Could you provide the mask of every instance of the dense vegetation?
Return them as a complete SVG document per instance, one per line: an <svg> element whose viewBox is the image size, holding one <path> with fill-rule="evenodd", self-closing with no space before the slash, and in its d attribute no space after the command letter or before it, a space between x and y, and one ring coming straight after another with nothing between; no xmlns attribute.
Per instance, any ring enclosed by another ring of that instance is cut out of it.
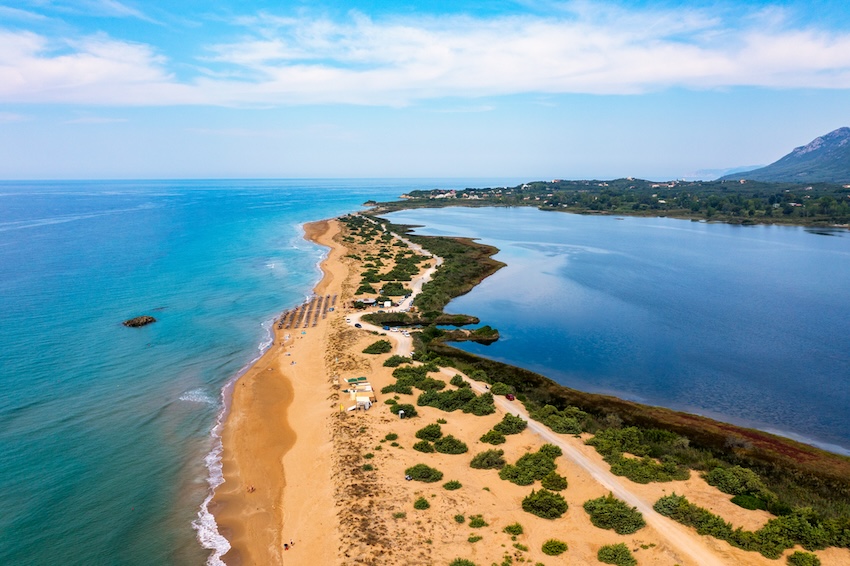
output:
<svg viewBox="0 0 850 566"><path fill-rule="evenodd" d="M545 444L535 453L527 453L519 458L515 465L506 465L500 470L499 475L501 479L509 481L518 485L530 485L537 480L541 480L556 469L555 458L561 455L561 449L551 444Z"/></svg>
<svg viewBox="0 0 850 566"><path fill-rule="evenodd" d="M365 348L362 353L371 354L378 354L389 353L392 349L392 345L389 341L385 340L378 340Z"/></svg>
<svg viewBox="0 0 850 566"><path fill-rule="evenodd" d="M643 528L646 524L640 512L635 508L629 506L609 493L609 495L585 502L583 506L590 517L592 523L599 528L613 530L620 535L631 534Z"/></svg>
<svg viewBox="0 0 850 566"><path fill-rule="evenodd" d="M803 184L729 180L725 181L672 181L663 183L628 178L606 181L588 180L574 181L533 182L514 187L467 189L456 192L453 198L432 199L448 191L414 191L410 193L411 199L400 202L379 203L381 212L407 208L452 206L532 206L540 209L579 213L660 216L715 220L739 223L781 223L808 224L847 223L850 219L850 189L843 185L824 183Z"/></svg>
<svg viewBox="0 0 850 566"><path fill-rule="evenodd" d="M504 451L502 450L487 450L476 455L472 460L469 466L476 469L502 469L506 464L504 457L503 459Z"/></svg>
<svg viewBox="0 0 850 566"><path fill-rule="evenodd" d="M460 409L463 413L471 413L477 416L489 415L495 412L495 408L492 395L488 393L477 395L469 388L460 389L441 392L430 390L424 392L417 398L417 405L434 407L449 412Z"/></svg>
<svg viewBox="0 0 850 566"><path fill-rule="evenodd" d="M559 494L551 492L545 489L537 491L532 490L531 494L525 497L522 502L522 508L527 512L546 519L555 519L560 517L568 510L568 506L563 496Z"/></svg>
<svg viewBox="0 0 850 566"><path fill-rule="evenodd" d="M618 543L601 547L597 554L598 561L608 564L612 564L616 566L637 566L637 561L625 543Z"/></svg>
<svg viewBox="0 0 850 566"><path fill-rule="evenodd" d="M683 496L674 494L660 498L653 507L656 511L685 525L695 528L699 534L708 535L728 542L734 546L747 550L759 552L767 558L776 559L787 549L799 544L808 550L819 550L830 546L850 548L850 517L822 519L809 509L800 509L788 514L772 519L763 527L756 531L747 531L740 528L735 529L731 524L707 510L691 503Z"/></svg>
<svg viewBox="0 0 850 566"><path fill-rule="evenodd" d="M564 553L568 550L568 545L560 540L554 539L550 539L543 543L542 548L542 552L547 555L552 556L557 556Z"/></svg>
<svg viewBox="0 0 850 566"><path fill-rule="evenodd" d="M429 483L440 481L443 477L443 473L424 464L418 464L405 470L405 474L409 476L414 480Z"/></svg>

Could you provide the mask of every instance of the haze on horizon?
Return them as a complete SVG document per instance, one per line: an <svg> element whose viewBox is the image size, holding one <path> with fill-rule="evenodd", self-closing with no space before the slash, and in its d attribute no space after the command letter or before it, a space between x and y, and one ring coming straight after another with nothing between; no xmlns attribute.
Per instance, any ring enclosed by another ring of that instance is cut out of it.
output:
<svg viewBox="0 0 850 566"><path fill-rule="evenodd" d="M85 0L0 0L0 179L402 177L610 178L632 176L653 179L718 176L723 169L771 162L820 135L850 123L850 5L844 0L726 1L664 2L624 0L606 2L529 0L448 3L424 0L387 7L375 0L295 2L283 7L274 2Z"/></svg>

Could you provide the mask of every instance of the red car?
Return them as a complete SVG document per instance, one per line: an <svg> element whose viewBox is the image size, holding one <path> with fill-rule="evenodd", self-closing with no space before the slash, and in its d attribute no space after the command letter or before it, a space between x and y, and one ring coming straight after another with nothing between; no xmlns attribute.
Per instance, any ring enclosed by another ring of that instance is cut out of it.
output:
<svg viewBox="0 0 850 566"><path fill-rule="evenodd" d="M509 393L505 396L507 400L511 401L515 400L515 396L512 394Z"/></svg>

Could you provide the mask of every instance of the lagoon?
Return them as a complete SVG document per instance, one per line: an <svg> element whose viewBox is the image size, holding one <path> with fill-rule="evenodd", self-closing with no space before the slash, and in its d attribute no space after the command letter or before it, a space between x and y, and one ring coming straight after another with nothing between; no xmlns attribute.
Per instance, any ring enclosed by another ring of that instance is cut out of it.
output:
<svg viewBox="0 0 850 566"><path fill-rule="evenodd" d="M421 225L415 233L474 237L501 250L495 257L508 265L447 307L447 312L471 314L500 330L501 340L489 346L467 343L459 346L468 351L538 372L566 386L695 413L792 437L850 455L850 335L847 331L850 309L850 233L843 230L815 230L800 227L740 226L663 218L587 216L541 211L531 208L449 208L400 211L386 216L395 223Z"/></svg>

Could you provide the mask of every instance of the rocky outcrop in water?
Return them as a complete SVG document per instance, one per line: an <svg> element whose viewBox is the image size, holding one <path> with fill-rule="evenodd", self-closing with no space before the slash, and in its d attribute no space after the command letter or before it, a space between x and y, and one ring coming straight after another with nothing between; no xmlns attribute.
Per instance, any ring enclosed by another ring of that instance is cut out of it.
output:
<svg viewBox="0 0 850 566"><path fill-rule="evenodd" d="M153 317L148 315L140 316L126 320L122 323L124 326L131 327L140 327L156 322L156 319Z"/></svg>

